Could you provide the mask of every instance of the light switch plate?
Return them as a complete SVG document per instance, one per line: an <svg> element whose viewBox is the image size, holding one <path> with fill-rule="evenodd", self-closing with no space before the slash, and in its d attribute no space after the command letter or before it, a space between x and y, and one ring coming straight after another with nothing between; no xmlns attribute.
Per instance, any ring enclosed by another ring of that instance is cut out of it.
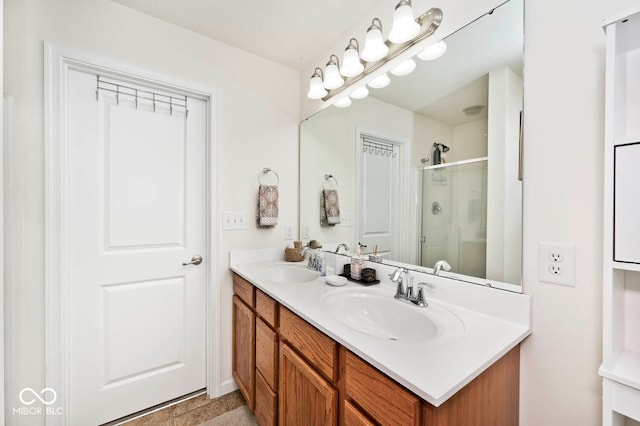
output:
<svg viewBox="0 0 640 426"><path fill-rule="evenodd" d="M242 230L247 229L247 223L246 212L223 212L222 219L223 219L222 228L224 230Z"/></svg>

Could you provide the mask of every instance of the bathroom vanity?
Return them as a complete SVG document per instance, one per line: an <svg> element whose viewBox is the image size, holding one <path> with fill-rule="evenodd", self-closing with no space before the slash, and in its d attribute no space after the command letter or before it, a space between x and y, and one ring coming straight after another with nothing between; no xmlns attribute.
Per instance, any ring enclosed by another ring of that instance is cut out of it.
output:
<svg viewBox="0 0 640 426"><path fill-rule="evenodd" d="M256 262L245 256L232 254L233 286L233 375L245 399L261 425L329 424L363 425L384 424L411 425L448 425L453 424L518 425L519 371L519 343L530 333L528 296L433 277L429 282L429 307L421 308L393 299L393 284L384 278L380 285L368 287L350 283L343 287L332 287L301 263L291 264L278 260L275 251L271 260ZM379 265L379 278L387 275L386 265ZM384 318L384 312L389 312L401 322L395 325L390 317ZM460 305L449 304L452 298L459 299ZM479 305L486 307L486 312L474 310ZM265 259L264 250L257 258ZM359 312L368 309L366 316Z"/></svg>

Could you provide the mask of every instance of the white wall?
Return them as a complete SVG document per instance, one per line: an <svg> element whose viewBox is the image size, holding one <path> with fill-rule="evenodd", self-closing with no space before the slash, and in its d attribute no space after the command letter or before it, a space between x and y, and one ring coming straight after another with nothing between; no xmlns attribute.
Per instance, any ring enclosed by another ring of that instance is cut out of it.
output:
<svg viewBox="0 0 640 426"><path fill-rule="evenodd" d="M357 247L357 230L355 226L345 226L321 227L319 222L320 202L319 195L322 189L322 182L324 174L332 174L337 178L341 214L356 214L357 192L355 185L357 181L356 171L353 166L356 162L356 145L357 131L363 132L397 141L411 141L414 114L402 109L371 98L364 100L354 100L352 106L345 109L331 107L321 111L310 120L303 122L300 132L301 139L305 142L301 148L301 174L300 185L302 192L300 199L300 216L301 226L309 228L309 237L324 243L336 243L346 242L353 252ZM405 155L412 155L409 147Z"/></svg>
<svg viewBox="0 0 640 426"><path fill-rule="evenodd" d="M602 225L604 94L605 35L600 26L603 19L636 8L638 0L593 0L587 3L579 0L530 0L525 2L525 52L524 217L523 272L525 291L533 296L533 334L523 344L521 355L521 426L553 425L601 425L601 381L597 373L602 357L601 337L602 329ZM538 282L538 244L541 240L576 243L576 288Z"/></svg>
<svg viewBox="0 0 640 426"><path fill-rule="evenodd" d="M487 278L516 284L521 279L522 215L522 184L518 178L518 170L520 146L520 114L523 103L523 86L521 78L508 67L502 67L489 72L488 117L488 179L490 183L487 194Z"/></svg>
<svg viewBox="0 0 640 426"><path fill-rule="evenodd" d="M447 162L451 162L487 156L487 135L488 131L487 126L488 118L483 118L455 126L453 129L453 142L450 147L451 149L446 155Z"/></svg>
<svg viewBox="0 0 640 426"><path fill-rule="evenodd" d="M13 137L6 142L6 216L10 224L5 235L7 247L6 282L6 346L7 416L18 403L18 392L26 386L41 390L44 385L44 259L43 80L43 40L53 41L97 55L102 55L143 69L212 87L216 91L217 119L215 137L219 143L220 211L246 211L249 218L254 218L257 193L257 176L263 167L272 167L280 176L280 215L278 228L271 230L257 230L251 220L247 231L223 231L219 250L210 261L219 263L220 272L212 286L221 287L222 357L222 380L231 382L231 276L228 270L228 252L232 249L285 246L284 225L291 224L297 230L298 169L299 73L293 70L177 27L143 15L106 0L5 0L5 9L5 93L14 99L11 125ZM42 424L43 419L33 416L9 417L7 424Z"/></svg>
<svg viewBox="0 0 640 426"><path fill-rule="evenodd" d="M412 164L417 167L422 167L432 165L433 147L434 142L441 143L451 147L453 144L453 130L451 126L437 120L418 114L414 114L413 142L413 151ZM423 164L420 160L424 158L429 158L429 162Z"/></svg>

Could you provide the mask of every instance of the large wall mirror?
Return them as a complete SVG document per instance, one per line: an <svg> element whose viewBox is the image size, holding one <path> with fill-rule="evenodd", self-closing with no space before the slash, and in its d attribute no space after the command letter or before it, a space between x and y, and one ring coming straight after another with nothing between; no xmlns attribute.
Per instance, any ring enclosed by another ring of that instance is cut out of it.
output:
<svg viewBox="0 0 640 426"><path fill-rule="evenodd" d="M442 275L457 279L521 291L522 243L521 123L523 99L523 0L510 0L445 38L447 49L444 55L434 60L423 61L416 58L417 66L412 74L400 77L392 76L390 86L371 90L367 98L353 101L349 108L328 107L302 122L300 128L300 235L305 240L316 239L331 251L340 243L346 243L353 253L361 243L365 254L377 251L385 263L402 264L418 270L430 271L438 260L446 260L452 269ZM325 198L332 190L338 193L339 216L327 218Z"/></svg>

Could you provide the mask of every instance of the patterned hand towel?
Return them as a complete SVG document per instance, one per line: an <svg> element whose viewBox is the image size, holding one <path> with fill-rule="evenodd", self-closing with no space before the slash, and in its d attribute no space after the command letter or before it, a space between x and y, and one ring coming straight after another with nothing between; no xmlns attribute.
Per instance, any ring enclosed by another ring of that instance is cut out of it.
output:
<svg viewBox="0 0 640 426"><path fill-rule="evenodd" d="M267 228L276 226L278 222L278 202L279 194L277 185L261 185L259 187L257 213L257 226L263 228Z"/></svg>
<svg viewBox="0 0 640 426"><path fill-rule="evenodd" d="M332 226L336 225L340 223L340 212L339 205L338 194L336 189L323 189L321 199L321 225L328 226Z"/></svg>

